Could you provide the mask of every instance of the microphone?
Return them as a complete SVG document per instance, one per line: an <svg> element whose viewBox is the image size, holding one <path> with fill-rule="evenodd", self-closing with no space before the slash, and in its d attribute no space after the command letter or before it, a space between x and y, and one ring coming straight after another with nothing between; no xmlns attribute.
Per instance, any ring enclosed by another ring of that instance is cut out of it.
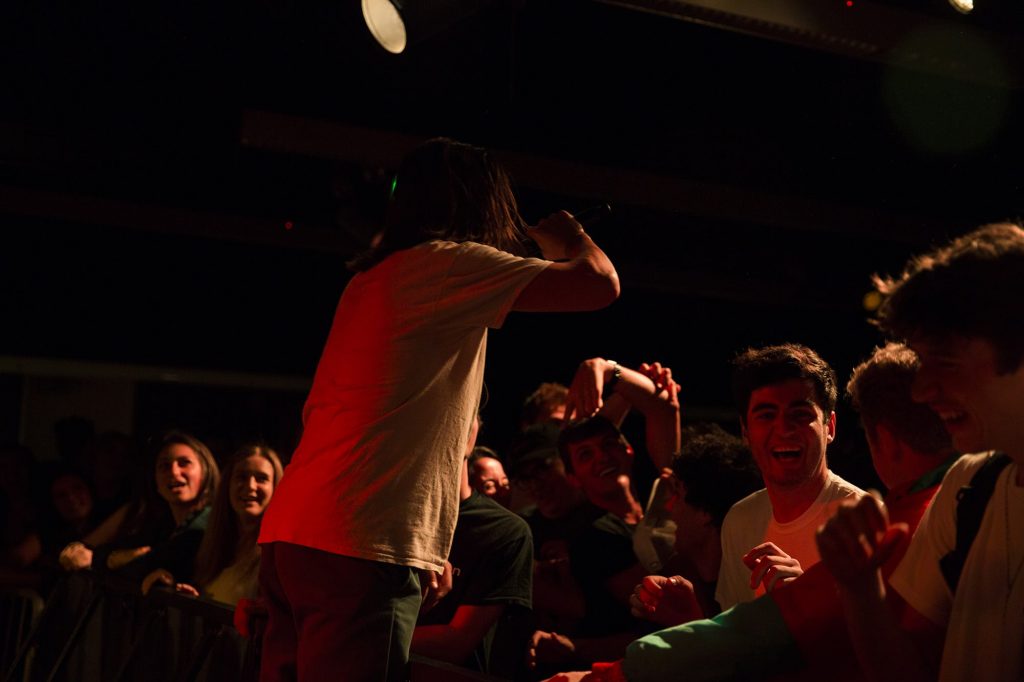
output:
<svg viewBox="0 0 1024 682"><path fill-rule="evenodd" d="M574 219L578 222L585 228L589 228L596 224L609 215L612 210L610 204L603 203L598 205L585 209L574 215Z"/></svg>

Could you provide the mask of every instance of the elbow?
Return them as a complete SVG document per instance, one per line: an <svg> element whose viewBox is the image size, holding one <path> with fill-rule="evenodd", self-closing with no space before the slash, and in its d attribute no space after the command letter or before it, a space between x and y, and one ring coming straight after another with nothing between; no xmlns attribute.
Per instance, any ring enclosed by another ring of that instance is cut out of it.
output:
<svg viewBox="0 0 1024 682"><path fill-rule="evenodd" d="M609 306L617 300L621 293L621 287L618 275L613 269L609 272L603 273L596 273L594 285L591 288L591 299L589 308L592 310L602 309Z"/></svg>

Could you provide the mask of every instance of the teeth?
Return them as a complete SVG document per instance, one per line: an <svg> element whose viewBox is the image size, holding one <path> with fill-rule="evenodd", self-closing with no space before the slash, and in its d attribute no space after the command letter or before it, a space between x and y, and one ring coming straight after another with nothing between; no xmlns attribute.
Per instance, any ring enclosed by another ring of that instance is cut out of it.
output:
<svg viewBox="0 0 1024 682"><path fill-rule="evenodd" d="M940 418L944 421L955 421L960 419L965 416L965 412L955 411L938 411L937 413Z"/></svg>

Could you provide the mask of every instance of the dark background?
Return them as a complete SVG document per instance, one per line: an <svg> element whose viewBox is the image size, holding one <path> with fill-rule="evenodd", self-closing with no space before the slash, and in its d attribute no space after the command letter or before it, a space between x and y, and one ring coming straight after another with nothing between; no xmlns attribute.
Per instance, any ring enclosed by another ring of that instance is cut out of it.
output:
<svg viewBox="0 0 1024 682"><path fill-rule="evenodd" d="M366 246L384 206L392 172L403 150L429 136L446 135L495 149L516 177L524 216L531 222L561 207L575 212L604 200L613 203L614 215L591 231L620 269L624 294L610 310L578 315L515 315L490 339L485 441L501 442L511 430L520 401L542 380L569 381L579 360L599 354L631 366L649 359L670 364L681 382L686 419L729 419L728 360L745 346L792 340L817 348L844 377L880 340L862 303L872 272L897 273L909 255L979 224L1021 214L1021 10L1018 3L978 0L976 13L963 17L943 2L816 3L836 26L852 25L873 8L901 10L913 29L896 37L910 61L884 49L864 58L809 39L781 42L754 26L742 32L594 1L536 0L484 12L397 56L377 47L363 25L358 1L11 3L0 8L0 230L0 355L112 362L311 377L346 277L345 260ZM208 435L268 433L287 451L297 431L302 396L183 386L149 386L139 394L139 430L176 423ZM863 447L844 409L836 452L852 458ZM892 39L892 23L878 26L879 41ZM1011 49L988 53L988 38Z"/></svg>

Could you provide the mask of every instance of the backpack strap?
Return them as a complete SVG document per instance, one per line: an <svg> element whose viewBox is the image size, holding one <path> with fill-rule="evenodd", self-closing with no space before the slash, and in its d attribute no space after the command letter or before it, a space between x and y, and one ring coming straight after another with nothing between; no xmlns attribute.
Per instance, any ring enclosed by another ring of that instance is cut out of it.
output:
<svg viewBox="0 0 1024 682"><path fill-rule="evenodd" d="M992 453L972 477L968 485L961 487L957 494L956 521L956 544L953 550L940 559L940 566L942 573L951 592L955 593L969 552L980 528L984 514L995 487L996 482L1001 472L1011 461L1010 457L1003 453Z"/></svg>

